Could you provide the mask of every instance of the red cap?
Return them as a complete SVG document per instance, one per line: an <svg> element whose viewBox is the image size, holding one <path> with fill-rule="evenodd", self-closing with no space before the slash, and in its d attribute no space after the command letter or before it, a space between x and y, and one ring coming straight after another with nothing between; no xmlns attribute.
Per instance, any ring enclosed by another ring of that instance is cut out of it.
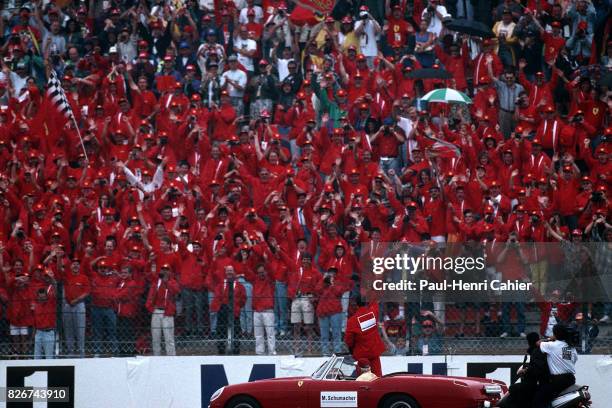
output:
<svg viewBox="0 0 612 408"><path fill-rule="evenodd" d="M554 28L561 28L561 23L559 21L555 21L551 23L551 27Z"/></svg>
<svg viewBox="0 0 612 408"><path fill-rule="evenodd" d="M540 139L536 138L535 137L532 141L532 145L541 145L541 143Z"/></svg>
<svg viewBox="0 0 612 408"><path fill-rule="evenodd" d="M551 105L547 105L544 110L544 112L549 113L553 113L555 112L555 108Z"/></svg>
<svg viewBox="0 0 612 408"><path fill-rule="evenodd" d="M368 367L368 368L370 367L370 363L368 359L364 358L360 358L359 360L358 358L357 364L360 368L364 368ZM362 6L362 8L364 7L366 6Z"/></svg>
<svg viewBox="0 0 612 408"><path fill-rule="evenodd" d="M576 229L572 230L572 235L580 235L580 237L583 233L583 231L579 229Z"/></svg>

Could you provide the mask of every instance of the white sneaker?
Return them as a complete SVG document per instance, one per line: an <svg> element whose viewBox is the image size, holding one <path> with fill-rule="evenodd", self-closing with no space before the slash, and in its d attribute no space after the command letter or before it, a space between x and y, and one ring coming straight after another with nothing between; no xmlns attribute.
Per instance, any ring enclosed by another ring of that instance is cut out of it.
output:
<svg viewBox="0 0 612 408"><path fill-rule="evenodd" d="M607 323L610 319L611 318L607 315L604 315L599 321L599 323Z"/></svg>
<svg viewBox="0 0 612 408"><path fill-rule="evenodd" d="M508 333L507 332L503 332L500 336L500 338L504 338L508 337Z"/></svg>
<svg viewBox="0 0 612 408"><path fill-rule="evenodd" d="M525 333L523 332L521 332L519 336L522 338L526 338L527 337Z"/></svg>

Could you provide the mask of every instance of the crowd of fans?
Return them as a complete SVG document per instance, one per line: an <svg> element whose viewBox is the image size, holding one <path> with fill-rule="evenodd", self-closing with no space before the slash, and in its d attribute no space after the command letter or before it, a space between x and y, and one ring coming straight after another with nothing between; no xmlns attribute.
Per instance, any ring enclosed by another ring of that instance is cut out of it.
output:
<svg viewBox="0 0 612 408"><path fill-rule="evenodd" d="M497 261L512 265L498 270L509 279L516 267L543 279L556 273L552 265L523 257L513 242L603 241L596 260L601 271L612 268L612 228L610 224L612 41L608 3L600 0L497 2L470 0L359 1L339 0L331 14L321 16L283 1L224 0L51 2L36 0L2 12L0 94L0 291L5 343L12 343L12 354L30 354L33 337L35 357L54 357L61 330L61 355L136 353L150 333L153 354L176 353L175 334L218 340L219 353L225 351L228 330L256 340L256 353L276 353L276 336L320 340L322 354L340 351L347 314L359 290L358 256L373 256L382 241L403 241L442 249L447 242L500 242L506 252ZM383 328L390 352L402 354L413 340L420 354L440 352L443 318L415 305L395 305ZM503 305L501 337L524 334L524 304ZM423 95L435 88L453 88L472 96L472 104L425 103ZM59 79L74 117L65 120L45 91L53 72ZM447 27L454 17L491 26L491 35L451 31ZM542 307L542 335L558 317L557 300ZM605 304L589 316L607 322L611 305ZM414 324L420 328L409 336L404 328ZM404 324L394 328L399 309ZM519 322L511 326L512 306Z"/></svg>

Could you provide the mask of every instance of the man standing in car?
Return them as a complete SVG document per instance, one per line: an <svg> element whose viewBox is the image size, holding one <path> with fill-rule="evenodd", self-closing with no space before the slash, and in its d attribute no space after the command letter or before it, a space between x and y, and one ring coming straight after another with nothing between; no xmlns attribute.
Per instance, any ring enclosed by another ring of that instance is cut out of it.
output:
<svg viewBox="0 0 612 408"><path fill-rule="evenodd" d="M347 345L350 352L355 360L367 359L372 372L379 377L383 375L380 361L380 357L386 349L378 330L379 310L379 306L378 302L372 302L368 305L361 299L357 299L359 309L347 320L347 326L344 340Z"/></svg>

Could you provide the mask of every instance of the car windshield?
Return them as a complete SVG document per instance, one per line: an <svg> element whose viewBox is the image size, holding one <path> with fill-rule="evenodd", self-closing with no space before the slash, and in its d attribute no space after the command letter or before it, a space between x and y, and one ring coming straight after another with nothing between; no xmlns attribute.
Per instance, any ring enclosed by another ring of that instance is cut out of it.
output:
<svg viewBox="0 0 612 408"><path fill-rule="evenodd" d="M354 380L356 377L356 372L355 365L353 364L351 359L348 360L343 357L336 357L334 356L324 363L312 374L312 378L318 380Z"/></svg>
<svg viewBox="0 0 612 408"><path fill-rule="evenodd" d="M321 379L325 373L326 370L331 361L333 361L333 357L332 359L326 361L310 376L314 379Z"/></svg>

